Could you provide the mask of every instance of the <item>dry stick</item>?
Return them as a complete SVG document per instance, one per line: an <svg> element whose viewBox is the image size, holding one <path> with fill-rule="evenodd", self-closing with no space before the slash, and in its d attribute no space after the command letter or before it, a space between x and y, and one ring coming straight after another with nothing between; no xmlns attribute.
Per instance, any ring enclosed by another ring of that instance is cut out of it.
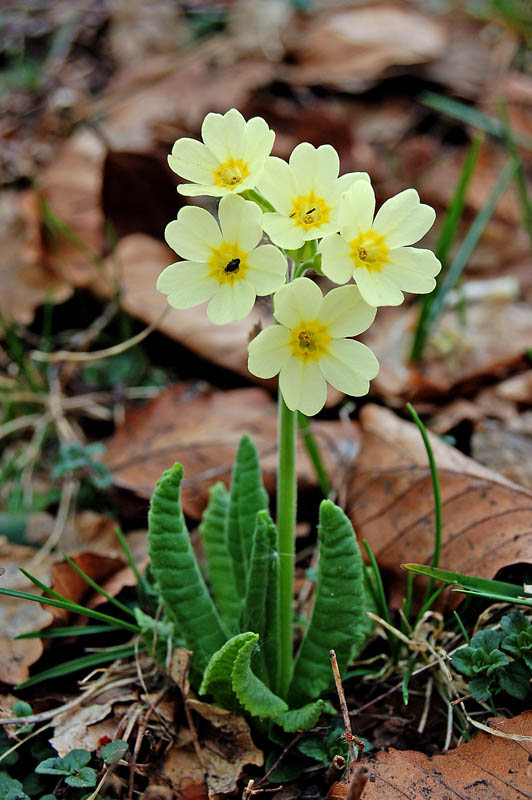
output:
<svg viewBox="0 0 532 800"><path fill-rule="evenodd" d="M334 650L330 650L330 658L341 709L344 722L345 730L343 735L348 744L351 763L361 760L365 744L362 740L353 735L349 715L342 684L341 678L338 667L336 655ZM355 755L354 742L357 746L357 752Z"/></svg>
<svg viewBox="0 0 532 800"><path fill-rule="evenodd" d="M259 788L275 770L277 768L288 752L304 735L304 731L300 731L286 746L278 758L270 768L265 774L258 782L254 791L270 791ZM276 788L279 790L283 788L282 786Z"/></svg>
<svg viewBox="0 0 532 800"><path fill-rule="evenodd" d="M141 332L133 337L117 345L97 351L84 352L66 351L58 351L50 353L36 350L30 354L32 359L52 363L65 361L80 362L88 362L113 356L124 352L144 340L149 334L155 330L163 319L170 307L167 306L159 317Z"/></svg>

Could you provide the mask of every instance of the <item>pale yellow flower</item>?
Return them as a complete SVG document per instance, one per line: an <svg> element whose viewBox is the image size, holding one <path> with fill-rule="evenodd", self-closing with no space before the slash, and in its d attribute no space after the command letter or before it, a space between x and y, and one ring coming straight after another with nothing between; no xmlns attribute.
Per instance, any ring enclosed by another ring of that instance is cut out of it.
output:
<svg viewBox="0 0 532 800"><path fill-rule="evenodd" d="M336 283L343 284L353 277L365 301L373 306L398 305L404 300L403 291L423 294L432 291L436 284L434 277L440 272L441 264L430 250L407 246L420 240L431 227L435 219L435 211L429 206L421 203L417 192L413 189L408 189L387 200L374 217L375 205L375 195L370 183L357 182L345 194L340 202L339 221L340 235L334 234L325 237L320 244L323 273Z"/></svg>
<svg viewBox="0 0 532 800"><path fill-rule="evenodd" d="M272 244L258 245L263 235L261 210L252 202L247 201L237 195L229 195L220 200L219 211L220 228L212 215L204 209L188 206L180 210L177 219L169 223L165 231L166 242L185 260L166 267L157 280L157 289L168 295L168 304L179 309L186 309L208 301L207 314L212 323L222 324L244 318L251 311L257 295L269 295L285 283L287 264L284 255Z"/></svg>
<svg viewBox="0 0 532 800"><path fill-rule="evenodd" d="M241 113L233 108L224 114L212 113L207 114L203 122L201 132L204 143L188 138L181 138L176 141L168 160L171 169L182 177L193 182L179 185L178 190L181 194L191 196L201 195L220 196L239 193L254 188L261 176L265 162L272 150L275 134L261 117L255 117L246 122Z"/></svg>
<svg viewBox="0 0 532 800"><path fill-rule="evenodd" d="M295 146L288 163L277 157L268 157L258 188L277 211L265 214L264 228L273 242L282 248L297 249L306 241L316 239L338 230L338 205L341 195L356 181L370 181L367 173L350 173L339 177L339 157L332 145L323 145L317 148L305 142Z"/></svg>
<svg viewBox="0 0 532 800"><path fill-rule="evenodd" d="M274 296L274 316L279 324L266 327L249 345L248 367L251 373L261 378L270 378L279 373L279 388L289 409L299 410L308 415L319 413L325 402L327 393L326 382L343 392L356 396L366 395L369 390L369 381L378 374L378 362L371 350L363 344L348 338L364 331L371 325L377 310L363 301L358 290L353 284L331 290L324 298L320 289L312 280L302 277L282 287Z"/></svg>

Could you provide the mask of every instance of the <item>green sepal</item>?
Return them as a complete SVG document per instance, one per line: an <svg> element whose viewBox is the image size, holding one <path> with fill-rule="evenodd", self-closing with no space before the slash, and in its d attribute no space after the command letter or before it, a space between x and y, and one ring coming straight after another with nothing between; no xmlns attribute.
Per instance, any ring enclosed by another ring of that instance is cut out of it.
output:
<svg viewBox="0 0 532 800"><path fill-rule="evenodd" d="M270 587L271 560L278 558L277 547L277 534L275 525L267 511L259 511L257 515L252 547L246 595L242 616L241 629L259 634L261 644L272 636L273 631L270 631L267 613L268 609L268 595L271 590L278 592L278 586ZM266 656L263 646L254 661L254 668L258 676L263 679L271 686L271 682L267 678ZM278 646L278 642L273 642L274 646Z"/></svg>
<svg viewBox="0 0 532 800"><path fill-rule="evenodd" d="M251 659L259 638L258 633L246 632L237 635L228 641L218 652L214 654L206 668L199 691L201 695L208 693L212 694L216 702L224 707L237 711L245 710L254 716L267 718L276 716L288 710L286 703L272 692L268 688L251 670Z"/></svg>
<svg viewBox="0 0 532 800"><path fill-rule="evenodd" d="M180 488L183 472L181 464L176 464L164 473L153 494L148 518L151 567L168 615L175 620L188 648L193 651L193 666L203 670L210 658L224 643L229 635L222 622L207 589L191 545L180 502Z"/></svg>
<svg viewBox="0 0 532 800"><path fill-rule="evenodd" d="M275 723L284 729L285 732L292 733L299 731L305 731L315 726L322 714L325 713L337 714L336 710L329 701L319 699L300 708L287 711L273 719Z"/></svg>
<svg viewBox="0 0 532 800"><path fill-rule="evenodd" d="M262 485L261 472L257 453L253 443L246 433L240 440L232 475L227 528L227 544L232 562L235 582L239 598L242 602L245 596L257 512L268 509L268 496Z"/></svg>
<svg viewBox="0 0 532 800"><path fill-rule="evenodd" d="M241 604L237 594L230 554L227 547L226 532L229 503L229 492L221 481L210 488L209 501L204 513L199 529L202 538L207 566L207 576L211 586L217 608L222 619L232 633L236 633Z"/></svg>
<svg viewBox="0 0 532 800"><path fill-rule="evenodd" d="M355 633L365 626L365 606L364 567L359 547L350 521L343 511L329 500L323 500L320 506L320 518L318 532L320 557L315 601L310 622L295 661L292 681L289 690L289 702L291 706L303 704L319 696L333 681L329 654L331 649L335 650L340 672L344 671L350 658Z"/></svg>

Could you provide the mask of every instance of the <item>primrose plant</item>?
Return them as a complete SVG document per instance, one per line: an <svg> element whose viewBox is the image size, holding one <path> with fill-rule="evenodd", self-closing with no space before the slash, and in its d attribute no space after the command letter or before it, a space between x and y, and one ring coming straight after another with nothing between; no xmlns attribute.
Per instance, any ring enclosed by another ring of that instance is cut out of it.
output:
<svg viewBox="0 0 532 800"><path fill-rule="evenodd" d="M343 511L327 499L321 503L318 529L320 560L313 612L297 654L293 657L293 585L295 553L297 412L314 416L325 406L327 383L352 396L364 396L378 371L378 361L368 347L353 339L372 325L378 306L401 304L404 292L429 293L441 266L431 251L412 247L432 226L436 213L410 188L385 202L375 215L375 196L367 173L339 174L339 157L332 146L300 143L287 162L271 155L275 135L262 118L245 119L235 108L223 114L208 113L202 125L202 143L185 137L174 143L169 167L190 182L177 187L183 195L219 197L218 220L202 207L186 206L166 228L166 240L183 260L166 267L156 284L173 308L186 309L208 301L206 315L216 326L245 318L259 296L272 296L275 324L265 328L249 344L249 371L264 380L279 375L278 487L276 525L269 514L256 451L248 435L240 441L229 491L220 483L213 487L200 529L204 542L211 595L193 553L180 504L181 465L166 471L154 491L149 515L151 564L165 615L158 623L139 614L139 622L152 642L157 629L159 645L168 636L192 650L192 679L219 704L278 725L288 731L311 728L327 705L319 696L331 683L329 651L334 648L341 671L361 648L368 633L366 612L372 601L353 527ZM325 293L305 273L311 269L342 285Z"/></svg>

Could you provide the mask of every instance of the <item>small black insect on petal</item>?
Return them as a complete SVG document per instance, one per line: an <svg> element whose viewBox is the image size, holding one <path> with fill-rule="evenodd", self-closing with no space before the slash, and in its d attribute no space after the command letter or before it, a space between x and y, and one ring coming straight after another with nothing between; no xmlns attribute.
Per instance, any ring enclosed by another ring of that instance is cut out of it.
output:
<svg viewBox="0 0 532 800"><path fill-rule="evenodd" d="M240 265L240 259L238 258L234 258L228 263L224 269L225 273L229 274L234 272L238 272Z"/></svg>

